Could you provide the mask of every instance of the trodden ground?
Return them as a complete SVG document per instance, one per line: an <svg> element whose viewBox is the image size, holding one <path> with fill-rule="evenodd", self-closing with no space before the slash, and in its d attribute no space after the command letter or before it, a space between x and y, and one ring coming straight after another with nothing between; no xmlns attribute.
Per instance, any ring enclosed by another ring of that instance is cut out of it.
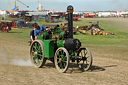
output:
<svg viewBox="0 0 128 85"><path fill-rule="evenodd" d="M93 43L87 40L88 41L83 41L82 38L89 38L91 37L82 34L74 36L77 37L83 42L83 46L87 46L91 51L93 55L93 64L90 71L85 72L81 72L78 68L74 63L71 63L69 68L67 72L65 73L59 73L56 69L53 63L49 61L47 61L45 66L42 68L34 68L31 64L29 57L29 48L30 48L27 43L27 42L29 40L29 36L24 35L25 38L21 37L22 33L26 32L26 29L13 29L10 33L6 34L4 34L0 32L0 85L128 85L128 37L125 36L127 35L122 35L124 31L120 31L119 27L125 30L124 34L128 33L128 19L120 18L112 18L114 19L109 18L105 19L103 18L99 19L98 18L94 19L87 19L88 21L91 20L97 20L101 21L101 25L103 28L105 21L107 24L106 29L108 32L107 27L111 26L109 27L116 26L118 27L114 27L116 31L112 31L118 34L115 35L110 37L113 42L104 44L99 41L102 44L94 43ZM109 39L110 38L105 36L101 37L102 36L97 36L105 39ZM99 38L94 37L95 39L100 40ZM87 44L85 43L89 42L92 44ZM30 30L30 29L27 30L28 34ZM109 23L114 22L112 25ZM106 40L106 42L109 42L109 40ZM121 45L121 40L123 41ZM113 39L114 40L116 41L114 43Z"/></svg>

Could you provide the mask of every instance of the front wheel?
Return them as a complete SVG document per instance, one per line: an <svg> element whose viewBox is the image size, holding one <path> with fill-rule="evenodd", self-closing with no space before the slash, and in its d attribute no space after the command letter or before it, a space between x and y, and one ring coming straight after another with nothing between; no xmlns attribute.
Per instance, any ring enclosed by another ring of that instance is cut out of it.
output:
<svg viewBox="0 0 128 85"><path fill-rule="evenodd" d="M92 65L92 55L89 49L87 48L80 48L77 54L78 57L77 62L78 65L81 70L85 71L89 70Z"/></svg>
<svg viewBox="0 0 128 85"><path fill-rule="evenodd" d="M69 56L69 54L67 50L65 48L61 47L59 48L58 48L55 54L54 60L56 69L60 72L63 73L65 73L67 71L69 64L69 59L70 61Z"/></svg>
<svg viewBox="0 0 128 85"><path fill-rule="evenodd" d="M30 57L31 61L34 66L34 67L39 68L40 68L45 64L46 60L46 58L44 56L44 45L43 41L39 40L35 40L31 45L30 52Z"/></svg>

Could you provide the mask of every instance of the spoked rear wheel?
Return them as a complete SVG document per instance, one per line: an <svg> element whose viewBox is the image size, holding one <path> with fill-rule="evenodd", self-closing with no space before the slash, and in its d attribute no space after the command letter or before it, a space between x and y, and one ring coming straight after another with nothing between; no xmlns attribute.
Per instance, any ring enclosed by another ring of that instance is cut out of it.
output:
<svg viewBox="0 0 128 85"><path fill-rule="evenodd" d="M87 48L80 48L77 54L78 58L79 57L77 61L77 63L79 67L82 71L86 71L89 70L92 64L92 55L89 49Z"/></svg>
<svg viewBox="0 0 128 85"><path fill-rule="evenodd" d="M31 45L30 51L30 55L31 61L34 66L35 67L40 68L45 64L46 60L46 58L44 58L44 43L40 40L35 40Z"/></svg>
<svg viewBox="0 0 128 85"><path fill-rule="evenodd" d="M9 31L9 27L8 29L6 25L4 27L3 25L1 32L6 33Z"/></svg>
<svg viewBox="0 0 128 85"><path fill-rule="evenodd" d="M55 55L54 59L56 68L59 72L63 73L67 71L69 64L69 54L67 50L65 48L61 47L62 48L58 48L55 54Z"/></svg>

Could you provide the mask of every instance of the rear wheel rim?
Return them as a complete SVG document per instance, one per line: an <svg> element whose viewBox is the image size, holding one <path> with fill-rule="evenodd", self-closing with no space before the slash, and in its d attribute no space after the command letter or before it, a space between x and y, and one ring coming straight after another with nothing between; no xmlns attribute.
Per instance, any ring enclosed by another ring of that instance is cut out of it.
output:
<svg viewBox="0 0 128 85"><path fill-rule="evenodd" d="M84 71L85 71L89 70L92 64L92 55L89 49L87 48L80 48L80 50L79 50L77 55L79 58L77 61L77 63L80 69Z"/></svg>
<svg viewBox="0 0 128 85"><path fill-rule="evenodd" d="M4 33L7 33L8 31L7 26L2 27L2 30L0 30Z"/></svg>

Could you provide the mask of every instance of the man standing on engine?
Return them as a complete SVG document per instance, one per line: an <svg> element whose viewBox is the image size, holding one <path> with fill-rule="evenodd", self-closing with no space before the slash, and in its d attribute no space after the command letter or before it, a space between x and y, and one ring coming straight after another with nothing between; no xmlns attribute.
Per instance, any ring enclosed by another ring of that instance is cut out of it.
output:
<svg viewBox="0 0 128 85"><path fill-rule="evenodd" d="M33 29L30 33L30 40L32 40L28 43L30 43L30 46L33 41L34 43L34 40L36 40L40 34L41 35L44 31L45 30L50 30L50 28L46 28L42 25L38 25L37 23L34 23L34 31Z"/></svg>
<svg viewBox="0 0 128 85"><path fill-rule="evenodd" d="M30 42L29 40L30 46L33 41L34 43L34 39L35 41L38 37L38 36L42 34L46 28L44 26L40 25L39 25L36 23L34 23L34 31L33 29L30 33Z"/></svg>
<svg viewBox="0 0 128 85"><path fill-rule="evenodd" d="M43 26L42 25L38 25L36 22L34 25L34 33L35 41L38 37L37 36L41 35L44 31L45 30L47 29Z"/></svg>

